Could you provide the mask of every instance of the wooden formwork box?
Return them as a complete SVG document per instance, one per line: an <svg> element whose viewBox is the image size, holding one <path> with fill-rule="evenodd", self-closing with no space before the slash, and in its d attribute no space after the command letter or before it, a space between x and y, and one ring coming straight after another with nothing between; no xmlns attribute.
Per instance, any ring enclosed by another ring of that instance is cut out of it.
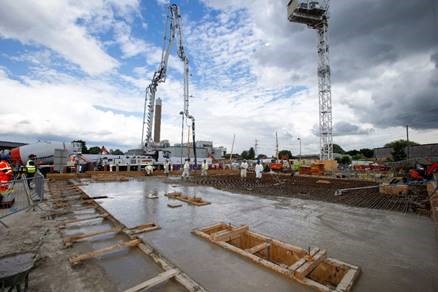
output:
<svg viewBox="0 0 438 292"><path fill-rule="evenodd" d="M238 227L221 222L210 226L193 229L193 233L218 245L234 252L287 277L320 291L351 291L352 287L360 272L359 267L331 258L327 258L327 251L318 248L314 248L309 251L255 232L249 231L249 227L245 225Z"/></svg>

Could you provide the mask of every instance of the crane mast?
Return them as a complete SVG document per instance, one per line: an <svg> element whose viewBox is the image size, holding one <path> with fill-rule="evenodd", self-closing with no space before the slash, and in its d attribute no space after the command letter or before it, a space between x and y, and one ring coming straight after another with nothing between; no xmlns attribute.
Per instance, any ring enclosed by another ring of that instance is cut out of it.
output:
<svg viewBox="0 0 438 292"><path fill-rule="evenodd" d="M153 75L151 82L146 89L145 96L143 122L142 129L141 144L143 148L147 152L151 151L155 146L152 137L152 124L154 115L155 99L158 84L165 82L167 75L167 69L170 52L177 36L178 40L177 54L184 65L184 109L183 111L185 119L192 119L194 131L194 118L189 113L189 61L184 49L183 42L182 25L181 16L177 4L173 4L168 7L168 12L164 42L160 65Z"/></svg>
<svg viewBox="0 0 438 292"><path fill-rule="evenodd" d="M328 30L328 15L329 1L290 0L288 4L288 21L305 24L310 28L316 30L318 34L318 43L317 47L318 57L318 67L317 72L318 78L319 100L319 114L320 148L320 160L333 160L332 113L331 85L330 76L329 53Z"/></svg>

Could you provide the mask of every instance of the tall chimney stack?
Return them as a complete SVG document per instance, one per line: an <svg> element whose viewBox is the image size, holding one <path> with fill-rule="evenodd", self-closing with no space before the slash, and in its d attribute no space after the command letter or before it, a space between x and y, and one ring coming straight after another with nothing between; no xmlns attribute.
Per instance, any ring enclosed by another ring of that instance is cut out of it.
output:
<svg viewBox="0 0 438 292"><path fill-rule="evenodd" d="M155 107L155 111L154 130L154 142L159 144L160 140L161 122L161 118L162 102L160 98L157 98Z"/></svg>

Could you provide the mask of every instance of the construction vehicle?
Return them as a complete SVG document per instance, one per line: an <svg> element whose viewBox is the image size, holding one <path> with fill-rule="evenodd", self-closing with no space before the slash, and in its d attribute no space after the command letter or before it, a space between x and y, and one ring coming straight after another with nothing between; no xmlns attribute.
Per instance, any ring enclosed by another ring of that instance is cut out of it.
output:
<svg viewBox="0 0 438 292"><path fill-rule="evenodd" d="M141 142L142 147L145 155L152 158L159 157L160 145L154 142L152 138L152 124L154 119L155 101L155 97L157 89L159 83L163 83L166 81L167 73L167 69L170 52L174 44L175 39L178 37L177 55L183 63L184 67L184 108L182 112L182 116L183 120L182 125L182 139L183 141L184 126L184 122L190 127L187 120L191 120L191 125L192 129L194 157L195 165L197 164L196 155L195 130L195 118L189 114L189 61L184 49L183 42L182 24L181 17L178 6L175 4L171 4L168 8L168 12L166 26L167 30L165 31L161 61L159 67L155 72L149 85L146 89L143 120ZM158 163L156 159L154 163Z"/></svg>
<svg viewBox="0 0 438 292"><path fill-rule="evenodd" d="M434 162L428 166L420 165L422 164L417 164L415 168L409 170L408 174L408 178L413 181L420 181L430 179L432 178L434 173L438 171L438 162Z"/></svg>

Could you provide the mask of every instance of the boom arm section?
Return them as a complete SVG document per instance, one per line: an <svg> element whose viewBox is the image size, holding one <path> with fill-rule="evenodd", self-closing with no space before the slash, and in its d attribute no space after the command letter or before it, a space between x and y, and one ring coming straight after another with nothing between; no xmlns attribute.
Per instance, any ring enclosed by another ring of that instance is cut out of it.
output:
<svg viewBox="0 0 438 292"><path fill-rule="evenodd" d="M166 31L164 39L165 43L163 49L161 61L159 67L154 74L150 84L146 89L145 95L144 112L142 129L141 146L149 150L153 147L152 134L152 126L155 104L155 96L157 89L159 83L165 82L167 75L167 69L170 52L173 46L176 35L179 38L177 55L184 64L184 115L187 119L189 115L188 109L189 103L189 61L185 53L183 43L183 36L181 26L181 17L178 6L174 4L169 6L168 16L169 22L168 31ZM166 43L166 37L168 33L167 46Z"/></svg>

